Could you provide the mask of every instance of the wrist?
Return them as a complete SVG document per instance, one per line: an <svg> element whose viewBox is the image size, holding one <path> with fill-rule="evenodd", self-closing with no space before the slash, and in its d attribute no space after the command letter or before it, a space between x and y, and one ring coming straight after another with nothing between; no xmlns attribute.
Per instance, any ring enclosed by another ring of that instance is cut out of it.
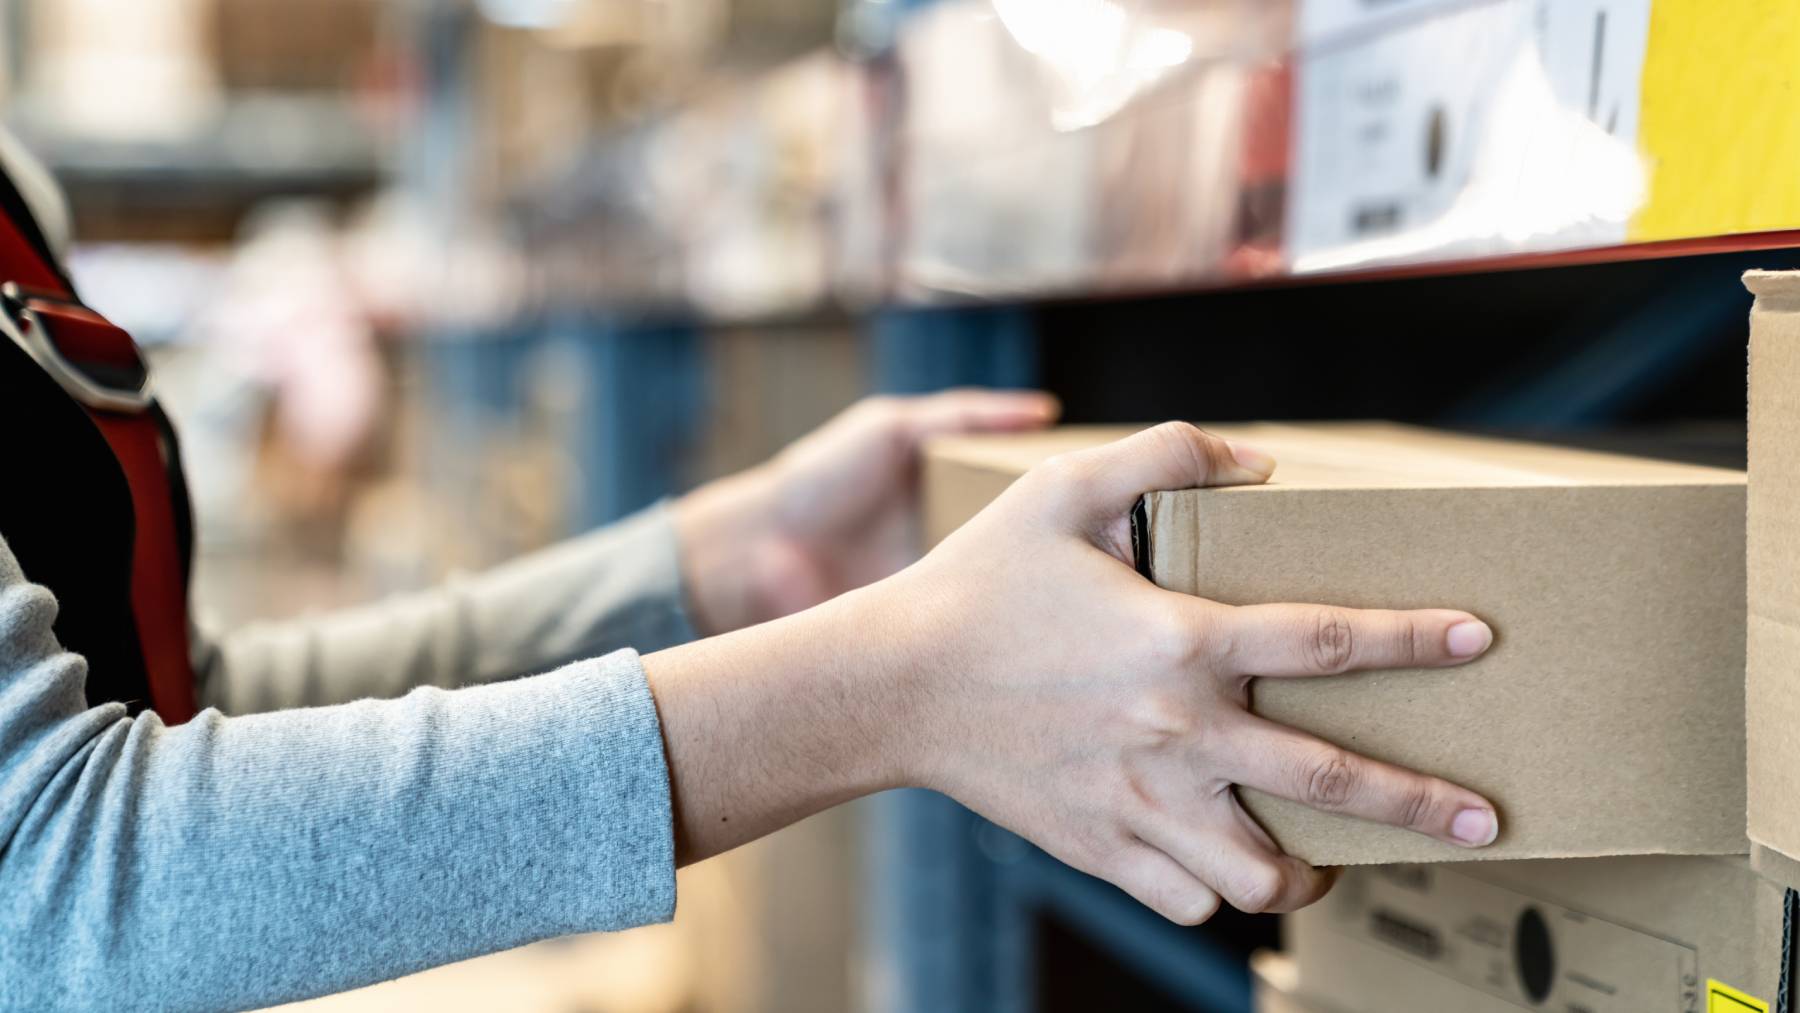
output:
<svg viewBox="0 0 1800 1013"><path fill-rule="evenodd" d="M859 731L869 765L862 775L870 791L901 787L942 788L947 782L947 761L954 751L947 718L955 709L956 687L940 675L946 670L944 640L932 634L933 616L946 607L942 597L931 592L931 582L914 567L869 586L845 594L808 613L830 623L828 634L841 644L856 644L855 652L843 651L838 656L853 661L855 711L863 717Z"/></svg>
<svg viewBox="0 0 1800 1013"><path fill-rule="evenodd" d="M726 850L824 809L887 788L919 783L918 694L904 643L885 628L897 610L883 595L857 592L788 618L673 648L646 657L642 662L662 728L674 809L678 860L684 864Z"/></svg>
<svg viewBox="0 0 1800 1013"><path fill-rule="evenodd" d="M759 547L774 524L776 512L775 479L766 465L707 483L678 499L671 508L679 550L680 574L687 606L696 630L703 636L713 636L753 624L764 616L758 560Z"/></svg>

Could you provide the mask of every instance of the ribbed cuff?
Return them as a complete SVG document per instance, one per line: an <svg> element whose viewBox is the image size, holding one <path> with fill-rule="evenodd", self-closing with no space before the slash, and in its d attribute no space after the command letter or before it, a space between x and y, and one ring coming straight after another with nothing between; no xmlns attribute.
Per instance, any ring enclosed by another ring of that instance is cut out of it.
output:
<svg viewBox="0 0 1800 1013"><path fill-rule="evenodd" d="M586 745L593 757L590 812L593 830L594 881L608 929L670 921L675 912L676 888L672 803L669 775L660 723L638 652L628 649L569 667L573 705L583 709L576 727L590 731L593 738L571 744L576 748Z"/></svg>

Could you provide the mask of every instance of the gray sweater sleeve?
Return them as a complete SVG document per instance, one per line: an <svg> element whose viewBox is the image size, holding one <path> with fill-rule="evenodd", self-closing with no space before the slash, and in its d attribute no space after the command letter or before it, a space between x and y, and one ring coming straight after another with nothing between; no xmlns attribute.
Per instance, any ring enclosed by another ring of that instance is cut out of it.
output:
<svg viewBox="0 0 1800 1013"><path fill-rule="evenodd" d="M210 709L182 727L84 702L85 661L59 648L51 629L57 606L47 590L27 582L0 541L0 1009L217 1008L253 1007L335 991L545 937L667 920L675 902L669 789L658 721L636 654L624 651L526 679L461 690L419 689L400 699L229 719Z"/></svg>
<svg viewBox="0 0 1800 1013"><path fill-rule="evenodd" d="M515 677L626 646L649 652L694 638L684 605L676 541L668 505L659 504L623 521L479 574L454 578L437 587L348 610L284 622L253 624L212 641L196 636L202 702L232 715L338 703L368 697L394 697L424 684L448 688Z"/></svg>

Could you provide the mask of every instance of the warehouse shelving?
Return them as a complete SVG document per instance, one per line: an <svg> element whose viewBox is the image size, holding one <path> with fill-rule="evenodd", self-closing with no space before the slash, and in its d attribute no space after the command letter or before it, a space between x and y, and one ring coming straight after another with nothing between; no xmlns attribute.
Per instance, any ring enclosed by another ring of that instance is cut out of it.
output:
<svg viewBox="0 0 1800 1013"><path fill-rule="evenodd" d="M1688 0L1403 0L1368 9L1332 2L1027 5L1006 0L950 0L918 7L891 32L892 49L855 59L822 51L592 142L583 158L519 194L521 220L544 223L534 235L547 298L568 301L647 299L716 319L747 319L825 299L853 307L1079 298L1508 268L1793 245L1800 222L1800 193L1774 165L1800 146L1800 129L1781 107L1800 15L1779 5L1711 7ZM674 163L684 168L665 191L603 184L649 176ZM811 161L798 175L781 167L797 151Z"/></svg>

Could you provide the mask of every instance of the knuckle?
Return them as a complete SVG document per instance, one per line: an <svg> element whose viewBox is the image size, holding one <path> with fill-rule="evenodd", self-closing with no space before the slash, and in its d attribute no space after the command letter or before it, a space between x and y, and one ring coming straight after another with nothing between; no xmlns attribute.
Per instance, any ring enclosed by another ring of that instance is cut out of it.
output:
<svg viewBox="0 0 1800 1013"><path fill-rule="evenodd" d="M1201 435L1201 431L1197 427L1190 423L1178 420L1173 420L1160 423L1152 427L1149 431L1154 434L1157 438L1185 443L1192 443Z"/></svg>
<svg viewBox="0 0 1800 1013"><path fill-rule="evenodd" d="M1149 431L1162 452L1168 454L1182 468L1183 472L1196 475L1206 475L1211 473L1212 458L1206 434L1192 423L1173 421L1157 425Z"/></svg>
<svg viewBox="0 0 1800 1013"><path fill-rule="evenodd" d="M1313 612L1305 642L1309 661L1318 672L1325 674L1337 674L1348 670L1354 655L1355 633L1348 614L1340 609L1322 608Z"/></svg>
<svg viewBox="0 0 1800 1013"><path fill-rule="evenodd" d="M1422 663L1432 656L1431 639L1424 624L1415 617L1408 616L1404 622L1404 632L1402 638L1401 651L1406 665L1414 665Z"/></svg>
<svg viewBox="0 0 1800 1013"><path fill-rule="evenodd" d="M1231 779L1222 772L1230 757L1234 755L1228 738L1219 731L1217 722L1202 719L1183 742L1183 755L1193 776L1196 790L1202 798L1211 800L1229 797L1235 786Z"/></svg>
<svg viewBox="0 0 1800 1013"><path fill-rule="evenodd" d="M1122 882L1130 873L1131 869L1127 857L1126 849L1117 843L1096 838L1077 840L1066 858L1071 864L1114 882Z"/></svg>
<svg viewBox="0 0 1800 1013"><path fill-rule="evenodd" d="M1335 810L1343 808L1350 800L1356 788L1359 776L1355 760L1346 752L1335 748L1322 751L1303 767L1301 794L1308 805L1323 810Z"/></svg>
<svg viewBox="0 0 1800 1013"><path fill-rule="evenodd" d="M1423 829L1430 821L1436 809L1434 794L1427 783L1410 784L1402 790L1396 801L1397 825L1411 829Z"/></svg>
<svg viewBox="0 0 1800 1013"><path fill-rule="evenodd" d="M1189 632L1189 642L1196 657L1211 666L1217 674L1239 674L1237 669L1240 659L1240 644L1226 613L1229 607L1202 599L1182 599L1181 603L1184 623Z"/></svg>
<svg viewBox="0 0 1800 1013"><path fill-rule="evenodd" d="M1072 481L1079 466L1079 462L1071 452L1063 452L1044 459L1034 470L1037 475L1059 484L1063 484Z"/></svg>
<svg viewBox="0 0 1800 1013"><path fill-rule="evenodd" d="M1068 497L1079 497L1094 483L1094 470L1078 453L1066 452L1045 460L1036 470L1051 488Z"/></svg>
<svg viewBox="0 0 1800 1013"><path fill-rule="evenodd" d="M1266 912L1276 906L1284 892L1285 880L1279 868L1269 864L1258 864L1249 866L1239 874L1232 893L1233 905L1241 911L1251 914Z"/></svg>
<svg viewBox="0 0 1800 1013"><path fill-rule="evenodd" d="M1056 856L1061 860L1079 869L1121 885L1129 883L1133 874L1129 848L1118 834L1101 829L1088 829L1073 836L1056 849Z"/></svg>
<svg viewBox="0 0 1800 1013"><path fill-rule="evenodd" d="M1220 904L1220 897L1211 890L1196 890L1182 891L1180 895L1169 898L1159 906L1159 913L1172 922L1186 926L1196 926L1209 920L1217 911Z"/></svg>
<svg viewBox="0 0 1800 1013"><path fill-rule="evenodd" d="M1145 693L1137 699L1132 715L1144 745L1154 748L1195 744L1203 728L1193 702L1182 694L1165 691ZM1157 797L1150 789L1157 779L1132 771L1127 774L1128 785L1134 795L1148 802Z"/></svg>
<svg viewBox="0 0 1800 1013"><path fill-rule="evenodd" d="M1151 621L1150 641L1159 656L1166 660L1181 662L1189 661L1203 645L1204 636L1187 609L1182 607L1182 603L1170 597L1163 600Z"/></svg>

